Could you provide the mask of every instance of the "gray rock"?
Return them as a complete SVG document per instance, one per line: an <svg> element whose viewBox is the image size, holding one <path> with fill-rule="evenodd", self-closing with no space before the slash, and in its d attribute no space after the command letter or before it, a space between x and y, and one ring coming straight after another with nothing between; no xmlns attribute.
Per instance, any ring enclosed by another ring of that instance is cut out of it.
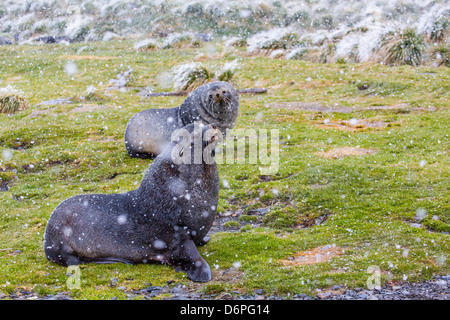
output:
<svg viewBox="0 0 450 320"><path fill-rule="evenodd" d="M38 104L39 105L53 105L64 104L68 104L72 102L71 99L72 98L55 98L57 99L53 99L45 101L44 101Z"/></svg>
<svg viewBox="0 0 450 320"><path fill-rule="evenodd" d="M320 292L316 295L321 299L326 299L331 297L331 292L327 291L325 292Z"/></svg>
<svg viewBox="0 0 450 320"><path fill-rule="evenodd" d="M330 289L333 290L339 290L341 287L339 285L335 285Z"/></svg>
<svg viewBox="0 0 450 320"><path fill-rule="evenodd" d="M435 282L436 284L442 287L447 287L447 282L444 280L439 280Z"/></svg>
<svg viewBox="0 0 450 320"><path fill-rule="evenodd" d="M163 289L161 286L151 286L144 289L144 290L148 292L159 291Z"/></svg>
<svg viewBox="0 0 450 320"><path fill-rule="evenodd" d="M110 286L116 286L118 282L118 278L112 278L110 281Z"/></svg>
<svg viewBox="0 0 450 320"><path fill-rule="evenodd" d="M210 42L211 40L211 36L209 34L203 33L199 33L195 35L196 38L205 42Z"/></svg>
<svg viewBox="0 0 450 320"><path fill-rule="evenodd" d="M407 290L403 290L402 293L404 295L410 295L411 293Z"/></svg>
<svg viewBox="0 0 450 320"><path fill-rule="evenodd" d="M6 182L4 183L0 183L0 192L3 191L5 192L9 190L9 188Z"/></svg>
<svg viewBox="0 0 450 320"><path fill-rule="evenodd" d="M264 292L263 289L255 289L253 292L258 295L263 295Z"/></svg>
<svg viewBox="0 0 450 320"><path fill-rule="evenodd" d="M10 45L14 43L13 40L8 37L2 36L0 36L0 45Z"/></svg>
<svg viewBox="0 0 450 320"><path fill-rule="evenodd" d="M72 39L67 36L43 36L35 39L34 41L39 42L50 44L55 43L59 43L66 42L71 43L72 41Z"/></svg>
<svg viewBox="0 0 450 320"><path fill-rule="evenodd" d="M355 291L353 290L346 290L345 293L347 295L353 297L357 295Z"/></svg>
<svg viewBox="0 0 450 320"><path fill-rule="evenodd" d="M366 293L363 292L358 294L358 299L366 299L370 296Z"/></svg>

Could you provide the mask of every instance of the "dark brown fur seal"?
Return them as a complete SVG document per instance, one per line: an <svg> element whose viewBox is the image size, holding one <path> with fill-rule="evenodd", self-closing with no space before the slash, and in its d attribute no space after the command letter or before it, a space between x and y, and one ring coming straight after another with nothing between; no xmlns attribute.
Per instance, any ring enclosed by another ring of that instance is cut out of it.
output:
<svg viewBox="0 0 450 320"><path fill-rule="evenodd" d="M238 94L232 85L226 82L212 82L202 86L190 93L181 106L167 109L148 109L135 114L128 123L126 128L124 137L126 149L130 157L147 158L153 158L164 150L165 146L170 142L170 138L173 131L199 120L206 124L215 123L225 137L226 129L233 128L237 118L239 110L239 99Z"/></svg>
<svg viewBox="0 0 450 320"><path fill-rule="evenodd" d="M206 235L213 223L218 202L219 180L215 161L209 164L203 161L199 164L176 164L172 157L175 150L180 156L191 151L194 138L200 136L200 145L202 149L208 151L214 148L216 137L221 134L215 125L205 126L198 131L192 124L185 127L188 133L187 138L177 142L172 142L166 150L156 158L149 168L139 187L135 190L120 194L95 194L74 196L60 203L53 212L46 227L44 248L46 257L51 261L65 266L86 263L109 263L120 262L132 264L157 261L169 264L179 270L186 272L189 278L194 281L205 282L211 279L210 267L197 250L196 245L203 245L207 240ZM193 151L188 158L193 159Z"/></svg>

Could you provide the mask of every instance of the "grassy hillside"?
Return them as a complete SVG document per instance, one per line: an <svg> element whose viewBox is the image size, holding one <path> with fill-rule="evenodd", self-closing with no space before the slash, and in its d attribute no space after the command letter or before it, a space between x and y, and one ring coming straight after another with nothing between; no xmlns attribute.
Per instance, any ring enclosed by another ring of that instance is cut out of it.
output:
<svg viewBox="0 0 450 320"><path fill-rule="evenodd" d="M151 282L153 286L182 283L201 293L247 293L259 288L269 294L290 295L338 285L348 287L366 287L369 276L368 267L377 265L381 271L381 284L398 280L414 281L449 272L450 193L449 188L449 125L450 72L447 67L391 67L375 64L322 64L249 55L245 49L226 47L219 43L201 43L194 48L134 51L132 42L113 41L41 46L16 45L0 47L0 87L11 85L22 91L30 107L13 114L0 114L0 194L0 292L9 293L25 290L44 295L64 292L77 299L126 298L130 292L144 288ZM256 164L224 164L219 166L221 185L216 231L210 242L199 250L213 269L213 280L206 284L195 284L169 267L157 264L132 266L119 264L81 266L81 289L67 289L67 269L48 262L43 253L43 235L50 213L64 198L83 193L120 193L136 188L151 160L129 158L122 143L125 126L132 115L147 108L161 108L179 106L185 97L144 97L138 94L142 88L170 92L168 73L173 67L198 60L209 69L216 69L236 59L239 66L231 80L236 89L268 87L268 94L240 95L241 109L236 128L280 129L280 163L278 173L270 176L261 175ZM332 256L331 260L303 265L299 257L308 255L305 251L320 248ZM132 72L126 88L108 90L110 80L131 68ZM41 103L56 98L70 98L55 104Z"/></svg>

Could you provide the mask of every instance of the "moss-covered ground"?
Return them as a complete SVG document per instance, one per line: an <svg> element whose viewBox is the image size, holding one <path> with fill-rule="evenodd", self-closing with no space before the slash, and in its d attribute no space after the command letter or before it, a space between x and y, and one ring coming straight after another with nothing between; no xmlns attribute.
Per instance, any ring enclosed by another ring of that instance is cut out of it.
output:
<svg viewBox="0 0 450 320"><path fill-rule="evenodd" d="M0 291L6 294L28 290L43 296L63 291L75 299L125 299L127 290L138 290L147 286L181 282L203 293L228 292L232 294L252 292L255 288L286 297L336 285L348 287L365 287L371 274L366 270L372 265L381 269L381 284L395 280L417 281L449 272L450 193L449 158L449 142L450 70L445 67L388 67L376 64L322 64L249 55L243 49L227 48L218 43L207 43L195 48L135 51L132 42L114 41L57 45L0 47L0 86L12 85L24 92L31 108L11 115L0 114L0 182L9 190L0 192ZM46 223L53 209L66 198L83 193L120 193L136 188L152 160L132 159L127 155L123 141L124 128L132 115L144 109L179 106L185 97L142 97L137 88L150 87L155 91L168 91L166 77L171 68L197 59L212 70L238 58L239 68L231 80L237 89L268 87L267 94L240 95L241 108L236 128L280 129L279 169L273 176L261 175L258 164L219 164L221 186L218 213L239 212L241 218L225 225L241 231L213 233L210 242L199 250L213 269L213 280L205 284L193 284L185 275L163 265L90 264L81 266L81 289L71 289L66 286L67 269L49 262L43 253L43 237ZM283 264L285 260L299 252L332 244L342 249L342 254L324 262L307 265ZM129 68L133 70L128 90L106 90L110 80ZM370 149L371 153L323 157L324 152L343 147ZM233 281L216 276L222 271L232 267L239 276ZM71 98L71 103L50 105L39 103L58 98ZM257 218L260 223L252 224L252 210L267 208ZM76 72L64 72L68 60L76 65ZM88 86L96 87L95 94L88 95Z"/></svg>

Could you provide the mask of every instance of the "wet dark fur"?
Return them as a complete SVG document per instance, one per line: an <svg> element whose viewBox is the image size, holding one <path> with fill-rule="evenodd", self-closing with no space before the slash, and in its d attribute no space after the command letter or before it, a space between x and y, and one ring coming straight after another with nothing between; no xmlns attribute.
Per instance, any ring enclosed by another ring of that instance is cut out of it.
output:
<svg viewBox="0 0 450 320"><path fill-rule="evenodd" d="M170 140L172 132L176 129L192 123L197 120L201 121L205 124L215 123L221 131L224 137L227 129L233 128L239 113L239 99L237 91L228 82L212 82L202 86L190 93L181 106L175 108L161 109L148 109L135 114L128 123L125 132L124 138L126 150L131 157L146 158L153 158L164 150L165 146Z"/></svg>
<svg viewBox="0 0 450 320"><path fill-rule="evenodd" d="M186 272L190 279L202 282L209 281L211 277L210 267L197 251L196 245L202 245L215 217L218 200L219 182L216 164L174 164L171 159L171 150L177 144L173 141L166 150L156 158L149 168L139 187L135 190L120 194L95 194L74 196L60 203L52 214L46 227L44 248L46 256L49 260L65 266L91 262L100 263L121 262L134 264L158 261L169 264L179 270ZM192 135L194 125L186 127ZM208 142L203 142L204 149Z"/></svg>

